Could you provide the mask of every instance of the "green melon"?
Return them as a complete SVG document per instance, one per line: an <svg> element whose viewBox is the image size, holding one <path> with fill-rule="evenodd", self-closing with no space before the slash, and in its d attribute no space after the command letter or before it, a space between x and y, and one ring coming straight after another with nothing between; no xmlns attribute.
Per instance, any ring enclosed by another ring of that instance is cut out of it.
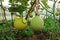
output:
<svg viewBox="0 0 60 40"><path fill-rule="evenodd" d="M34 30L39 30L44 29L44 22L42 18L38 16L35 16L31 21L31 28Z"/></svg>

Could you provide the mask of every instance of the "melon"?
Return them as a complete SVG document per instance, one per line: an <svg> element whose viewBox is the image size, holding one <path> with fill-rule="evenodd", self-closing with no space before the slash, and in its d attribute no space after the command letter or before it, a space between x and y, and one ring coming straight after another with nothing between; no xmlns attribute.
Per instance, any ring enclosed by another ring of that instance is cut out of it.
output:
<svg viewBox="0 0 60 40"><path fill-rule="evenodd" d="M30 24L32 29L37 31L38 30L44 29L44 23L43 19L39 16L35 16L34 19L33 17Z"/></svg>
<svg viewBox="0 0 60 40"><path fill-rule="evenodd" d="M18 30L22 30L26 28L27 26L27 21L25 19L19 18L15 17L17 18L14 18L14 28Z"/></svg>

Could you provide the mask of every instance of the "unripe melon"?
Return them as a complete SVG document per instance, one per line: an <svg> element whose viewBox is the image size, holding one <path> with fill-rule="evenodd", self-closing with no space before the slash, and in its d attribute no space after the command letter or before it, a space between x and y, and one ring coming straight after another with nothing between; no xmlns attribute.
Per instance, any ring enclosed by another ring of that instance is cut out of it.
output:
<svg viewBox="0 0 60 40"><path fill-rule="evenodd" d="M33 17L33 14L31 13L30 12L29 17Z"/></svg>
<svg viewBox="0 0 60 40"><path fill-rule="evenodd" d="M27 21L25 19L19 18L16 17L14 20L14 25L15 29L20 30L22 30L26 28L27 26Z"/></svg>
<svg viewBox="0 0 60 40"><path fill-rule="evenodd" d="M31 21L31 28L35 30L39 30L44 29L44 22L42 18L38 16L35 16Z"/></svg>

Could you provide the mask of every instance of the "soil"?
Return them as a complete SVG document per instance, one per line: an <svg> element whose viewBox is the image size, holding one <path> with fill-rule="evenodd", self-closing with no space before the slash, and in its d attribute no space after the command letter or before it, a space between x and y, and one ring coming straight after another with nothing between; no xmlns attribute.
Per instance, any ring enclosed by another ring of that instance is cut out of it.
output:
<svg viewBox="0 0 60 40"><path fill-rule="evenodd" d="M16 38L16 40L46 40L46 39L50 39L50 40L58 40L57 37L60 37L60 34L54 34L52 35L53 37L51 37L50 33L49 32L42 32L41 34L40 32L35 32L35 34L30 37L25 37L18 32L14 32L14 34ZM5 33L5 37L7 35L9 36L12 34L10 32ZM1 32L0 35L1 35ZM7 38L6 38L7 39ZM51 39L52 38L52 39Z"/></svg>

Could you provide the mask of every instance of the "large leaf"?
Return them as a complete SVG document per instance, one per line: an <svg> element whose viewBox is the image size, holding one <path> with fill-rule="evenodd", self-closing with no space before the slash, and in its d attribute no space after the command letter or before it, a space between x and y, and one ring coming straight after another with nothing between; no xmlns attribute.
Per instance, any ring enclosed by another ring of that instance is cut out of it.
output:
<svg viewBox="0 0 60 40"><path fill-rule="evenodd" d="M18 7L18 12L21 13L27 9L28 8L21 5Z"/></svg>
<svg viewBox="0 0 60 40"><path fill-rule="evenodd" d="M17 12L21 13L27 9L27 8L21 5L20 6L14 7L10 7L9 10L11 12Z"/></svg>
<svg viewBox="0 0 60 40"><path fill-rule="evenodd" d="M27 1L28 2L27 0L9 0L10 3L14 2L12 3L16 2L15 3L19 2L24 6L28 5Z"/></svg>
<svg viewBox="0 0 60 40"><path fill-rule="evenodd" d="M27 2L29 1L26 0L10 0L8 1L12 4L10 5L14 7L10 7L9 10L11 12L17 12L22 13L25 9L26 11L26 8L28 4ZM18 4L13 4L16 3L19 2L22 4L18 6ZM17 5L17 6L16 7L16 5Z"/></svg>

